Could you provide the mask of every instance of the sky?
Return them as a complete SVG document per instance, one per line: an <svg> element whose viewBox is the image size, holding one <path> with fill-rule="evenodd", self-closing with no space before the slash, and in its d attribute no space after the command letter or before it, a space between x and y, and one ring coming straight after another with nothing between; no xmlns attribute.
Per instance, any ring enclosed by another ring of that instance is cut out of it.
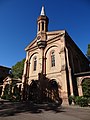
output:
<svg viewBox="0 0 90 120"><path fill-rule="evenodd" d="M89 43L90 45L90 0L0 0L0 65L6 66L7 67L11 67L17 63L19 61L20 61L27 56L26 55L25 49L36 36L37 32L37 19L40 14L41 8L43 4L45 7L46 15L48 16L49 20L49 31L58 30L63 30L65 29L74 41L84 54L86 54L88 46Z"/></svg>

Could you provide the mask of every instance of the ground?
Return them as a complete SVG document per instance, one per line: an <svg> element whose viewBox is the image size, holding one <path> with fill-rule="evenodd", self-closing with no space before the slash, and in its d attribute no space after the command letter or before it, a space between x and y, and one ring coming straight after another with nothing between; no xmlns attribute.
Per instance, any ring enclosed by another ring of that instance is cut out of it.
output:
<svg viewBox="0 0 90 120"><path fill-rule="evenodd" d="M0 120L90 120L90 107L88 108L83 108L76 106L62 106L58 107L53 105L54 104L43 104L45 105L40 104L26 103L22 102L24 103L14 103L6 102L8 103L0 104Z"/></svg>

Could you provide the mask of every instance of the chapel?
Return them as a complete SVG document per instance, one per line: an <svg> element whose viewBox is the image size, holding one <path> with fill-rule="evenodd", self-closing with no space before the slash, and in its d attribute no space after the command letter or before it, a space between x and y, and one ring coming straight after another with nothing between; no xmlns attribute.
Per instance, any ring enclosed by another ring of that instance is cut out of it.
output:
<svg viewBox="0 0 90 120"><path fill-rule="evenodd" d="M89 61L72 39L69 35L66 30L60 30L52 31L48 31L48 24L50 23L49 19L46 15L45 10L43 5L41 11L40 15L37 20L37 33L34 39L25 49L26 53L26 58L24 66L24 70L22 78L22 88L21 86L22 91L23 99L28 100L41 101L39 100L48 101L56 101L56 102L62 99L62 102L65 106L65 104L69 104L68 97L71 95L79 96L79 91L77 83L76 74L83 72L85 72L89 70Z"/></svg>

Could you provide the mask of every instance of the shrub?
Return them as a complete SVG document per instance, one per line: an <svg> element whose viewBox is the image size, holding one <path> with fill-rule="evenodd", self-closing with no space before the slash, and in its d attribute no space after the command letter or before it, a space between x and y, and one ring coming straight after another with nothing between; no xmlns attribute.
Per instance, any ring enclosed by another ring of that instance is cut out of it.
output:
<svg viewBox="0 0 90 120"><path fill-rule="evenodd" d="M82 107L88 106L88 98L82 96L78 96L75 98L75 102L77 106L78 105Z"/></svg>
<svg viewBox="0 0 90 120"><path fill-rule="evenodd" d="M3 99L8 100L10 100L11 102L12 96L7 94L6 94L0 97Z"/></svg>
<svg viewBox="0 0 90 120"><path fill-rule="evenodd" d="M88 97L86 98L90 97L90 78L85 78L82 82L82 88L84 97Z"/></svg>
<svg viewBox="0 0 90 120"><path fill-rule="evenodd" d="M69 104L72 104L73 101L75 104L75 96L70 95L69 98Z"/></svg>
<svg viewBox="0 0 90 120"><path fill-rule="evenodd" d="M4 95L0 97L3 99L6 99L6 96Z"/></svg>
<svg viewBox="0 0 90 120"><path fill-rule="evenodd" d="M88 99L88 105L90 105L90 96Z"/></svg>

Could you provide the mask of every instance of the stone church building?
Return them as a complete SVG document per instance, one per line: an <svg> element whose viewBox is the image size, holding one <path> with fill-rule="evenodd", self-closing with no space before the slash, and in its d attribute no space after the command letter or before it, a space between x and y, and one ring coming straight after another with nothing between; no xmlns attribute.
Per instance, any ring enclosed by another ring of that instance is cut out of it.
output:
<svg viewBox="0 0 90 120"><path fill-rule="evenodd" d="M62 98L63 104L68 104L68 97L71 95L79 95L78 86L77 88L77 83L75 75L77 73L84 72L89 70L89 62L85 56L75 43L68 34L65 30L48 31L48 26L49 20L45 12L44 7L42 7L41 13L37 20L37 34L34 40L25 48L26 54L26 60L24 66L24 70L22 80L22 87L23 99L35 99L42 98L43 100L47 100L59 101L59 98Z"/></svg>

